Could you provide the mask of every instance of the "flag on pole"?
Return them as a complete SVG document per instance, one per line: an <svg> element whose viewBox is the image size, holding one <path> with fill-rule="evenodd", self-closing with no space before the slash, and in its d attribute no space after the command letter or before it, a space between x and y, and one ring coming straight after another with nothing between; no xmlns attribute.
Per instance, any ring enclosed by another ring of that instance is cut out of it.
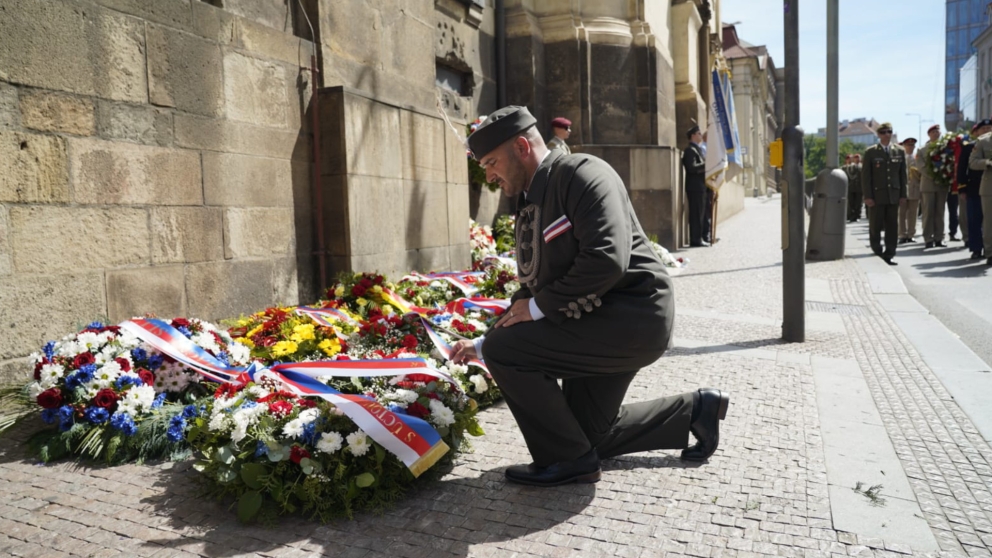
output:
<svg viewBox="0 0 992 558"><path fill-rule="evenodd" d="M709 122L707 130L706 170L706 182L712 188L717 191L723 183L731 180L742 171L743 166L729 71L713 69L712 75L713 94L709 109Z"/></svg>

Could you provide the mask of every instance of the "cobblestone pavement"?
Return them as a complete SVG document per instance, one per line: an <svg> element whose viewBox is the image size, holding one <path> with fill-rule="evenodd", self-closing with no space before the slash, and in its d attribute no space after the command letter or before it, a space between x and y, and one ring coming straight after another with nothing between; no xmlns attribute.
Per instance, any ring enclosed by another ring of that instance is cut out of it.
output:
<svg viewBox="0 0 992 558"><path fill-rule="evenodd" d="M676 278L677 305L688 313L677 318L676 335L695 343L676 347L635 379L627 399L634 401L711 385L732 393L731 413L723 424L721 449L707 464L687 465L673 451L638 454L605 461L603 479L599 484L539 489L506 484L501 473L507 465L530 461L509 412L502 404L480 414L487 436L474 441L474 452L460 457L454 470L440 481L420 485L389 512L321 525L303 518L286 518L269 527L239 525L227 503L201 499L198 479L189 462L103 468L67 463L42 466L31 460L17 440L23 431L0 442L0 556L295 556L388 557L503 556L690 556L708 558L857 556L865 557L986 555L992 543L988 513L992 504L989 448L908 344L874 301L856 264L850 260L807 265L807 277L829 280L836 301L866 307L862 314L842 316L849 336L810 331L809 344L782 344L772 320L781 320L781 277L777 201L748 200L746 212L719 226L722 241L712 248L687 251L692 265ZM919 553L898 541L869 538L833 529L813 372L802 360L758 358L733 347L757 347L786 356L792 353L825 354L858 360L893 442L942 551Z"/></svg>

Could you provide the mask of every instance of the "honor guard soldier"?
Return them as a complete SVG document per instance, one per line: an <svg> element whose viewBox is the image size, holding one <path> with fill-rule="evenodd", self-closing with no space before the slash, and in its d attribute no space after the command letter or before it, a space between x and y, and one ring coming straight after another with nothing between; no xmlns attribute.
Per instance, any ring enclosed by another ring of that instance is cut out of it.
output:
<svg viewBox="0 0 992 558"><path fill-rule="evenodd" d="M709 205L707 198L707 187L705 181L705 156L701 147L702 135L698 126L692 126L686 133L689 142L682 154L682 165L685 172L684 185L687 203L690 246L694 247L709 246L709 242L704 240L710 236L707 230L707 209Z"/></svg>
<svg viewBox="0 0 992 558"><path fill-rule="evenodd" d="M915 238L920 202L920 182L921 172L917 165L917 158L915 152L915 147L918 139L910 137L899 143L906 153L908 173L907 188L907 202L899 207L898 235L900 244L916 242Z"/></svg>
<svg viewBox="0 0 992 558"><path fill-rule="evenodd" d="M869 208L869 237L872 251L890 265L898 265L892 260L896 253L898 221L898 206L906 203L907 189L907 175L906 154L900 146L891 144L892 132L892 125L886 122L881 124L877 130L879 142L865 150L862 174L862 186L865 203ZM881 238L884 229L886 249L882 249Z"/></svg>
<svg viewBox="0 0 992 558"><path fill-rule="evenodd" d="M553 136L546 146L550 149L558 149L562 151L566 154L571 154L571 150L565 141L570 137L571 127L571 121L562 117L558 117L551 120Z"/></svg>
<svg viewBox="0 0 992 558"><path fill-rule="evenodd" d="M940 125L936 124L927 129L929 140L920 151L917 161L917 165L921 172L921 196L923 236L926 243L924 248L947 247L943 241L945 221L944 216L949 192L949 188L937 184L934 178L925 168L926 162L931 156L940 136Z"/></svg>
<svg viewBox="0 0 992 558"><path fill-rule="evenodd" d="M522 198L515 226L517 260L521 289L513 295L511 305L481 341L461 340L455 344L452 359L457 362L481 354L515 418L534 462L507 468L504 475L511 482L539 486L595 482L601 477L600 459L628 453L662 449L682 449L682 459L700 461L710 458L719 443L719 423L729 407L729 395L711 388L625 405L620 405L637 372L660 357L669 345L674 315L673 283L639 223L620 176L604 161L589 155L549 150L535 127L536 121L525 107L510 106L495 111L468 139L470 149L487 173L487 181L498 184L505 196ZM691 431L699 443L687 448Z"/></svg>

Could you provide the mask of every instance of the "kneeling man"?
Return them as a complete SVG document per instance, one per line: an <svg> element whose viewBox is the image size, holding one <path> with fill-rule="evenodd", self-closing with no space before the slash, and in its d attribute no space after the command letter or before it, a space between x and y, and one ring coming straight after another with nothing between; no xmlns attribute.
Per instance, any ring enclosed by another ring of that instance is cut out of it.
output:
<svg viewBox="0 0 992 558"><path fill-rule="evenodd" d="M469 147L487 173L487 180L498 184L505 195L520 198L516 229L516 255L521 289L512 297L512 305L482 340L457 342L453 357L458 362L481 353L522 432L534 463L509 467L504 473L509 481L543 487L600 480L600 459L629 453L663 449L682 449L683 460L704 461L715 452L719 443L719 421L726 416L730 396L713 388L632 404L620 405L637 371L659 359L669 344L674 316L673 283L642 230L620 177L607 163L593 156L548 150L527 108L512 106L497 110L468 139ZM688 448L690 431L698 442Z"/></svg>

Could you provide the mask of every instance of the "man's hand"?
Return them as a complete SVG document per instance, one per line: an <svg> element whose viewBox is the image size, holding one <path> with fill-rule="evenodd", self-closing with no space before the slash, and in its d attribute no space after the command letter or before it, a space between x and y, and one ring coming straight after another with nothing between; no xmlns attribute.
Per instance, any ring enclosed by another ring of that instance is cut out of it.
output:
<svg viewBox="0 0 992 558"><path fill-rule="evenodd" d="M522 322L533 321L530 311L529 304L530 298L526 298L515 301L508 310L493 327L495 328L502 327L508 327Z"/></svg>
<svg viewBox="0 0 992 558"><path fill-rule="evenodd" d="M907 202L907 198L900 198L899 200L899 204L904 206Z"/></svg>
<svg viewBox="0 0 992 558"><path fill-rule="evenodd" d="M452 345L452 349L451 360L457 364L463 364L470 359L475 358L479 358L473 342L470 340L464 339L456 342Z"/></svg>
<svg viewBox="0 0 992 558"><path fill-rule="evenodd" d="M864 202L867 207L874 207L875 203L873 199L871 198L866 198L865 197Z"/></svg>

